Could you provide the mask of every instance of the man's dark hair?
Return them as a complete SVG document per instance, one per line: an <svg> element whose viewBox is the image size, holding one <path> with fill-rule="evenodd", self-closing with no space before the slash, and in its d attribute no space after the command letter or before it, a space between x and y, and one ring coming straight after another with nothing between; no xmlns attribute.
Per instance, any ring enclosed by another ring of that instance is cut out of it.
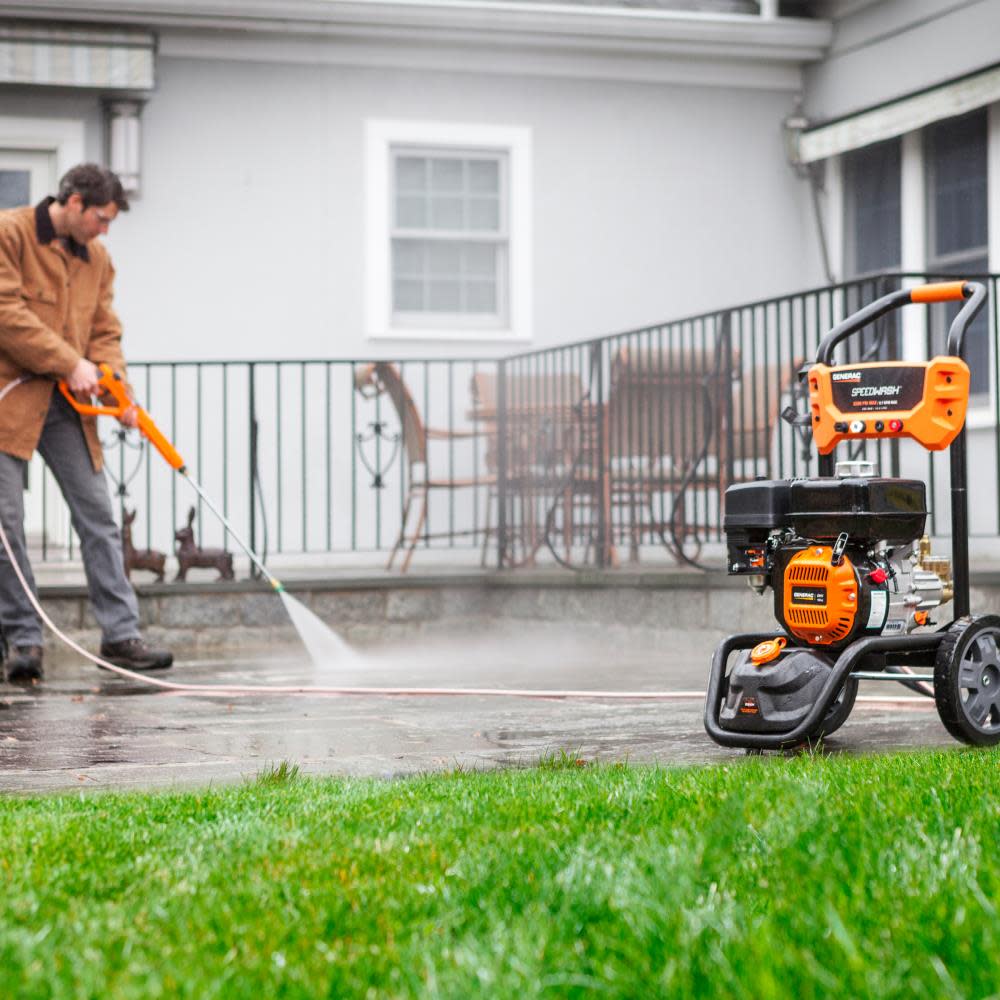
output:
<svg viewBox="0 0 1000 1000"><path fill-rule="evenodd" d="M117 175L108 169L96 164L89 163L74 166L60 180L57 201L64 206L73 194L80 195L84 207L101 206L114 202L120 211L129 211L129 204L120 180Z"/></svg>

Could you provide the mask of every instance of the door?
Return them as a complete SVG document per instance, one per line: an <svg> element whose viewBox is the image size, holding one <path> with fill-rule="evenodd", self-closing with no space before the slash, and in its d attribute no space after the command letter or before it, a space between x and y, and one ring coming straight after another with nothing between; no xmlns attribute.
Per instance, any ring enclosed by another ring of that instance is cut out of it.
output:
<svg viewBox="0 0 1000 1000"><path fill-rule="evenodd" d="M36 455L30 463L27 476L25 502L25 526L29 548L35 559L43 548L47 557L65 554L69 537L68 514L52 478ZM36 203L56 188L56 156L54 151L3 148L3 135L0 133L0 210Z"/></svg>

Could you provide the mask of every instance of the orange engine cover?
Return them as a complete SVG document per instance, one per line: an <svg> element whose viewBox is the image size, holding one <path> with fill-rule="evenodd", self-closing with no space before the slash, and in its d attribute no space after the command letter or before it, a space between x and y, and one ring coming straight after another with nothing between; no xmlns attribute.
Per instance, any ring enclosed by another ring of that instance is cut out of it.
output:
<svg viewBox="0 0 1000 1000"><path fill-rule="evenodd" d="M853 564L845 555L838 566L831 565L831 546L814 545L795 554L786 566L784 577L783 600L783 615L786 628L799 639L814 645L827 645L838 642L850 635L857 615L859 588Z"/></svg>

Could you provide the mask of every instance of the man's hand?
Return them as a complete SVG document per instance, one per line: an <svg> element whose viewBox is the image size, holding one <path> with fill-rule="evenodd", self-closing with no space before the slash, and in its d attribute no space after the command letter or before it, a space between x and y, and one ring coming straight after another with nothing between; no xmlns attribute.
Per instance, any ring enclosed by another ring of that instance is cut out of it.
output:
<svg viewBox="0 0 1000 1000"><path fill-rule="evenodd" d="M97 388L101 374L97 366L85 358L81 358L65 381L72 392L79 392L93 395Z"/></svg>
<svg viewBox="0 0 1000 1000"><path fill-rule="evenodd" d="M134 428L138 427L138 410L136 406L130 406L119 418L120 423L127 427Z"/></svg>

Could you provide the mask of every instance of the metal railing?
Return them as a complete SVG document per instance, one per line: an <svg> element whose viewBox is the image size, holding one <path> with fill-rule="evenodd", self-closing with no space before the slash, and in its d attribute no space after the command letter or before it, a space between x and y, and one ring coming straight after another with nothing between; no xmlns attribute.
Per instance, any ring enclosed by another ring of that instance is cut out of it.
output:
<svg viewBox="0 0 1000 1000"><path fill-rule="evenodd" d="M507 387L507 435L512 441L500 490L501 517L500 564L517 565L526 550L546 551L563 565L617 565L627 557L639 559L644 550L665 550L678 560L695 561L704 544L723 541L721 499L728 484L754 479L805 476L818 472L809 433L779 419L784 410L805 410L797 375L803 365L814 360L820 339L832 326L865 304L901 286L955 276L907 273L884 273L596 339L582 344L523 353L503 360L499 377ZM997 433L997 275L967 275L988 285L989 303L972 328L966 346L973 378L969 423L971 494L991 501L977 505L972 534L994 537L1000 530L1000 438ZM895 358L919 360L944 352L945 334L955 307L913 307L884 317L840 351L841 362ZM924 479L929 485L931 534L947 534L949 523L947 455L927 452L909 440L862 441L841 450L837 457L871 460L882 474ZM509 431L521 422L535 431L527 446ZM544 434L537 415L542 410L560 427ZM551 379L558 372L563 380L558 391Z"/></svg>
<svg viewBox="0 0 1000 1000"><path fill-rule="evenodd" d="M498 361L462 359L379 362L315 360L132 363L129 375L138 397L184 456L189 469L249 543L266 557L385 553L398 543L404 514L410 515L404 547L439 548L492 567L552 562L572 567L615 565L628 559L696 559L703 545L722 541L722 495L727 484L749 479L808 475L816 470L815 454L798 429L778 418L784 409L803 405L795 396L797 369L813 359L822 334L855 309L904 283L932 280L933 274L880 274L581 342L509 356ZM101 422L107 471L122 504L139 511L133 527L133 545L173 553L173 534L194 506L198 544L225 545L223 527L202 515L196 495L132 435ZM1000 533L1000 450L996 337L998 275L985 275L990 301L968 337L974 391L969 420L971 494L991 501L973 505L973 535ZM915 306L884 318L848 348L844 361L870 357L918 359L942 352L947 315ZM884 474L922 477L930 485L932 533L948 532L947 459L905 442L866 443L851 452L876 461ZM49 562L75 558L73 532L50 473L32 465L27 510L28 538Z"/></svg>
<svg viewBox="0 0 1000 1000"><path fill-rule="evenodd" d="M128 375L136 395L183 456L188 469L251 546L266 556L385 552L394 544L411 476L424 474L410 463L402 416L385 394L366 399L355 386L369 366L357 361L304 360L131 363ZM173 553L173 535L194 506L197 544L207 547L224 545L224 529L210 516L204 517L196 494L136 436L102 417L98 428L105 447L105 469L120 504L138 512L132 528L134 546ZM449 359L396 362L420 420L433 431L454 432L432 442L427 469L436 479L457 481L476 472L485 459L481 440L461 436L476 427L469 409L469 383L480 371L496 369L494 361ZM32 548L48 561L74 560L76 542L53 477L36 456L30 469L26 524ZM481 523L482 490L465 499L455 490L451 496L434 497L420 535L424 543L475 550L487 534Z"/></svg>

